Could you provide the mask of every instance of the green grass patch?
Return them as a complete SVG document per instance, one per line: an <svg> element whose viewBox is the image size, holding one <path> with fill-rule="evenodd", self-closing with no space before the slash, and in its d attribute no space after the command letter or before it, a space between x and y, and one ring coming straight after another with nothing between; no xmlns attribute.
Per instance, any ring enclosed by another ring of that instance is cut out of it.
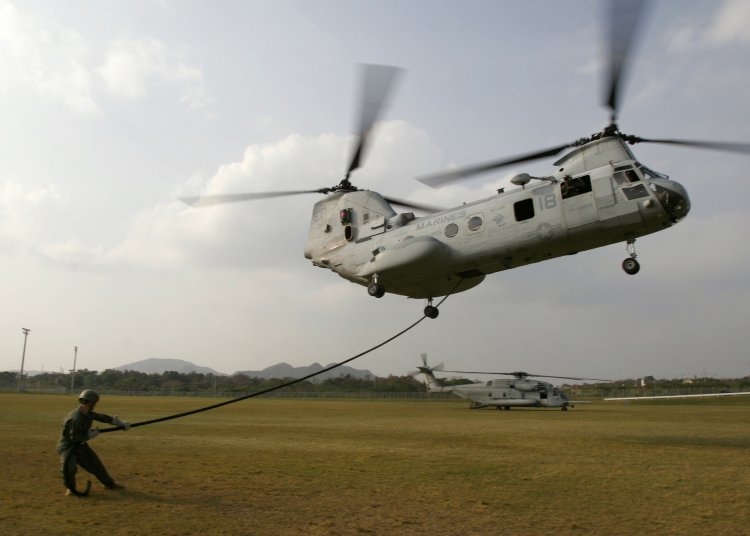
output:
<svg viewBox="0 0 750 536"><path fill-rule="evenodd" d="M465 401L254 399L188 417L100 436L91 443L113 476L128 488L122 492L102 491L96 483L89 498L64 497L55 446L63 416L76 405L71 396L0 394L1 453L5 472L0 518L4 534L105 532L111 534L517 534L742 534L750 524L750 472L746 466L750 448L750 399L724 399L658 403L594 402L567 412L548 410L468 410ZM216 402L210 399L105 396L97 409L136 422L185 411ZM79 489L90 475L79 471Z"/></svg>

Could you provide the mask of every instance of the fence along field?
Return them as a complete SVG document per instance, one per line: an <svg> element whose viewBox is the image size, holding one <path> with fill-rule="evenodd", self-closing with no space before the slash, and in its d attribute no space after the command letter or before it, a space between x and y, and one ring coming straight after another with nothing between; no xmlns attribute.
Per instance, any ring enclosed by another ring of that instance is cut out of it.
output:
<svg viewBox="0 0 750 536"><path fill-rule="evenodd" d="M254 399L185 418L100 436L92 444L114 477L128 488L122 492L104 491L95 484L89 498L64 497L54 447L63 417L75 404L74 397L60 395L0 394L0 428L5 479L0 519L4 534L105 532L111 534L525 534L742 534L750 524L750 472L747 466L750 443L750 398L651 403L594 403L576 407L573 411L521 410L506 412L466 409L465 400L376 400ZM97 409L135 422L194 409L202 402L193 398L105 397ZM79 487L90 475L79 471Z"/></svg>

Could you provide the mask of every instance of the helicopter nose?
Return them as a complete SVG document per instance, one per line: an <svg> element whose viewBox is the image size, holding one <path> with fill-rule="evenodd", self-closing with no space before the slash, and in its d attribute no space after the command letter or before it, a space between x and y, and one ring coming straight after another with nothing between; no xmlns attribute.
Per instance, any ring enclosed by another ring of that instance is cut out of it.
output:
<svg viewBox="0 0 750 536"><path fill-rule="evenodd" d="M690 210L690 201L687 191L681 184L669 179L652 179L650 182L651 187L660 203L671 220L676 223L685 218Z"/></svg>

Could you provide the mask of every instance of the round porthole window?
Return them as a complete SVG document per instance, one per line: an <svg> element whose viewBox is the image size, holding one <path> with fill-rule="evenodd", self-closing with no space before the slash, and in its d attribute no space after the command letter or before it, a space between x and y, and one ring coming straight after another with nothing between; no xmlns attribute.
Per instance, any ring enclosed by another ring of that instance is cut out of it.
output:
<svg viewBox="0 0 750 536"><path fill-rule="evenodd" d="M448 224L445 229L445 235L448 237L453 237L457 234L459 229L457 224L454 223Z"/></svg>
<svg viewBox="0 0 750 536"><path fill-rule="evenodd" d="M468 221L468 229L471 231L477 231L481 229L483 222L481 217L477 216L472 216Z"/></svg>

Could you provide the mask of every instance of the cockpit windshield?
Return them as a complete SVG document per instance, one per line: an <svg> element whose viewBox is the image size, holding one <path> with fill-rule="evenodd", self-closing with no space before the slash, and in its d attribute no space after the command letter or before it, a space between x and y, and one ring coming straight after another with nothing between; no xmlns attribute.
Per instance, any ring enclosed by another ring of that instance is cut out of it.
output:
<svg viewBox="0 0 750 536"><path fill-rule="evenodd" d="M672 221L676 222L684 218L690 210L690 202L687 194L681 186L671 181L669 182L655 181L650 184L650 189L654 192L657 198Z"/></svg>

